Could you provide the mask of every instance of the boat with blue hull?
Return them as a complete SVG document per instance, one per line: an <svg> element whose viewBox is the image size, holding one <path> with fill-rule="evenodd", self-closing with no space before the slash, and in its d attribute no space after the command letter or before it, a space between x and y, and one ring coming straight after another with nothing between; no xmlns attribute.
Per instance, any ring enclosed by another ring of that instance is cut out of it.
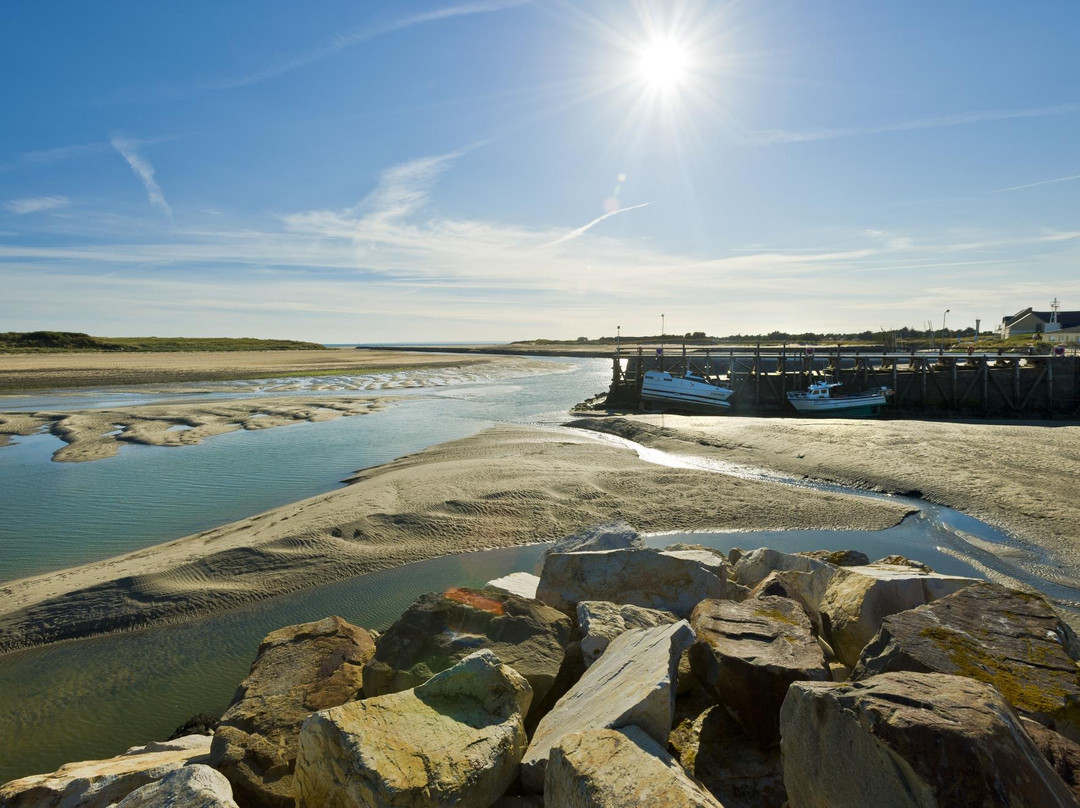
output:
<svg viewBox="0 0 1080 808"><path fill-rule="evenodd" d="M649 370L643 374L640 396L643 404L654 408L687 410L716 413L729 409L731 405L727 400L735 391L715 384L701 376L690 373L680 376L673 376L670 372Z"/></svg>
<svg viewBox="0 0 1080 808"><path fill-rule="evenodd" d="M823 382L812 383L806 391L792 391L787 393L788 400L800 414L840 417L863 417L879 415L887 403L887 397L894 392L886 387L850 395L836 394L832 391L842 386L839 382Z"/></svg>

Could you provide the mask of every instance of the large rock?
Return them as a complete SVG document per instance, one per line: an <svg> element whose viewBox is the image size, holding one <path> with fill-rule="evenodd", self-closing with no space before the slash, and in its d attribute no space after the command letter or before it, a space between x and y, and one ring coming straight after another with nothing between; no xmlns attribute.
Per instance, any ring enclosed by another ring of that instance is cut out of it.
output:
<svg viewBox="0 0 1080 808"><path fill-rule="evenodd" d="M666 750L637 726L629 726L618 730L606 729L589 730L565 736L552 751L545 778L544 795L545 805L560 808L683 808L725 808L698 783L691 779Z"/></svg>
<svg viewBox="0 0 1080 808"><path fill-rule="evenodd" d="M752 588L774 571L793 571L807 574L816 573L828 579L837 568L826 561L814 558L806 554L790 554L764 547L742 554L732 568L735 578L742 585Z"/></svg>
<svg viewBox="0 0 1080 808"><path fill-rule="evenodd" d="M978 808L1030 806L1054 808L1077 805L1069 789L1043 758L1008 703L992 686L966 678L938 674L890 673L852 684L795 682L790 689L781 714L784 777L790 808L937 808Z"/></svg>
<svg viewBox="0 0 1080 808"><path fill-rule="evenodd" d="M782 808L787 798L784 786L780 749L776 746L763 749L749 738L723 706L713 706L701 713L686 730L677 750L681 765L727 808Z"/></svg>
<svg viewBox="0 0 1080 808"><path fill-rule="evenodd" d="M535 599L539 580L539 576L524 572L516 572L487 582L484 587L528 599Z"/></svg>
<svg viewBox="0 0 1080 808"><path fill-rule="evenodd" d="M547 556L553 553L564 553L629 549L645 549L647 545L638 532L623 520L616 520L595 526L555 541L551 546L546 549L536 565L538 575L543 568Z"/></svg>
<svg viewBox="0 0 1080 808"><path fill-rule="evenodd" d="M870 558L859 550L848 549L831 551L827 550L807 551L800 552L796 554L838 566L860 566L870 564Z"/></svg>
<svg viewBox="0 0 1080 808"><path fill-rule="evenodd" d="M552 748L569 734L589 729L618 728L634 724L665 747L672 723L678 662L681 654L693 641L693 632L685 620L673 625L625 632L611 642L603 656L584 673L581 678L539 723L522 762L522 782L526 790L538 793L543 790L545 768Z"/></svg>
<svg viewBox="0 0 1080 808"><path fill-rule="evenodd" d="M172 771L160 780L143 786L131 792L112 808L168 808L173 805L179 808L237 808L228 779L222 774L206 765L194 764Z"/></svg>
<svg viewBox="0 0 1080 808"><path fill-rule="evenodd" d="M229 778L240 801L279 808L290 808L294 803L292 778L300 725L314 711L343 704L361 692L363 666L375 651L370 633L335 616L320 621L291 626L272 632L262 641L248 677L241 683L215 733L210 763Z"/></svg>
<svg viewBox="0 0 1080 808"><path fill-rule="evenodd" d="M537 592L539 599L567 614L574 614L578 603L585 601L605 601L673 612L681 617L688 617L697 603L706 598L745 599L748 590L728 580L728 565L723 557L705 551L689 550L662 551L646 550L617 550L592 552L554 553L547 557Z"/></svg>
<svg viewBox="0 0 1080 808"><path fill-rule="evenodd" d="M517 777L518 765L527 742L523 719L533 695L527 681L488 650L480 650L412 690L356 701L313 714L302 726L295 778L297 808L352 808L356 806L408 808L436 808L454 806L485 808L502 796Z"/></svg>
<svg viewBox="0 0 1080 808"><path fill-rule="evenodd" d="M370 697L401 691L420 685L434 674L448 668L479 649L491 649L503 663L512 667L528 680L533 692L532 704L540 707L555 682L573 633L573 624L568 617L543 603L492 590L453 588L444 593L430 593L422 596L378 639L374 656L364 668L364 695ZM530 727L539 719L539 715L529 718Z"/></svg>
<svg viewBox="0 0 1080 808"><path fill-rule="evenodd" d="M889 671L935 672L968 676L994 685L1020 713L1033 718L1075 740L1080 740L1080 670L1066 649L1074 644L1072 632L1041 596L1011 590L995 584L985 582L974 584L924 606L886 617L880 630L863 651L851 678L857 680Z"/></svg>
<svg viewBox="0 0 1080 808"><path fill-rule="evenodd" d="M1054 770L1059 775L1080 802L1080 745L1060 734L1031 719L1021 716L1021 723L1043 756Z"/></svg>
<svg viewBox="0 0 1080 808"><path fill-rule="evenodd" d="M851 668L855 666L862 650L878 631L885 617L920 606L975 583L976 579L928 573L907 566L874 564L865 566L837 568L830 579L819 606L822 633L840 661Z"/></svg>
<svg viewBox="0 0 1080 808"><path fill-rule="evenodd" d="M137 788L160 779L169 773L191 763L205 763L210 750L211 736L193 735L171 741L154 743L130 749L122 755L108 759L68 763L52 773L31 776L8 782L0 787L0 806L7 808L48 808L74 806L81 808L102 808L118 801Z"/></svg>
<svg viewBox="0 0 1080 808"><path fill-rule="evenodd" d="M581 638L580 645L586 667L590 665L602 655L612 640L627 630L649 628L677 623L679 619L674 613L630 605L621 605L603 601L581 601L577 607L577 622Z"/></svg>
<svg viewBox="0 0 1080 808"><path fill-rule="evenodd" d="M748 735L765 747L779 742L779 713L789 686L799 680L826 681L829 676L823 652L812 633L809 619L797 602L784 598L767 596L739 603L720 600L705 600L694 610L691 622L697 639L690 652L692 670L707 691L734 716Z"/></svg>

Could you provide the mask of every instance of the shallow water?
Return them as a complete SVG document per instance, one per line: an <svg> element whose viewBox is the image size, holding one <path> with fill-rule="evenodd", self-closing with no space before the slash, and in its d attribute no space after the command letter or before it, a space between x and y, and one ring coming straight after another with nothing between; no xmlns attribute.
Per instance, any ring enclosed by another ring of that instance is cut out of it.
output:
<svg viewBox="0 0 1080 808"><path fill-rule="evenodd" d="M565 372L397 391L404 398L378 412L317 423L301 422L271 429L225 433L193 446L167 447L124 445L116 457L84 463L51 463L50 455L64 444L49 433L16 439L19 443L0 449L0 581L102 559L194 533L333 489L354 471L379 465L429 446L471 435L497 422L562 421L568 408L605 388L611 372L608 361L586 360L554 360ZM16 402L26 409L77 409L118 404L117 396L133 396L146 403L168 397L110 391L98 394L83 392L76 397L39 395ZM0 409L15 409L14 398L0 404ZM443 384L445 373L427 380ZM206 400L207 396L191 396L184 401Z"/></svg>

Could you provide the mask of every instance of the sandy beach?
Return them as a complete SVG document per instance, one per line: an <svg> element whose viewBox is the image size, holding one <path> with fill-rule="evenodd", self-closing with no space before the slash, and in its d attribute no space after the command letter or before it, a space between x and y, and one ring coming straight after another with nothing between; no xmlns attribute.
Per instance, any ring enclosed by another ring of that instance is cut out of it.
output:
<svg viewBox="0 0 1080 808"><path fill-rule="evenodd" d="M129 385L163 384L261 378L281 376L384 372L389 369L453 367L499 361L492 357L485 357L347 348L322 350L206 352L164 352L0 353L0 391Z"/></svg>
<svg viewBox="0 0 1080 808"><path fill-rule="evenodd" d="M466 439L440 445L357 474L347 487L192 536L92 564L9 582L0 587L0 653L63 639L166 623L224 610L267 597L439 555L553 539L604 520L623 517L640 530L835 528L881 529L897 524L908 511L900 506L722 476L703 471L667 468L640 461L633 450L607 445L587 435L563 429L499 426Z"/></svg>
<svg viewBox="0 0 1080 808"><path fill-rule="evenodd" d="M676 453L716 457L735 463L862 488L893 493L910 493L970 515L995 526L1033 548L1035 558L1019 562L1040 577L1075 587L1080 581L1080 504L1075 495L1075 474L1080 465L1080 427L1051 422L1040 424L887 420L833 420L639 415L590 419L579 422L660 449Z"/></svg>

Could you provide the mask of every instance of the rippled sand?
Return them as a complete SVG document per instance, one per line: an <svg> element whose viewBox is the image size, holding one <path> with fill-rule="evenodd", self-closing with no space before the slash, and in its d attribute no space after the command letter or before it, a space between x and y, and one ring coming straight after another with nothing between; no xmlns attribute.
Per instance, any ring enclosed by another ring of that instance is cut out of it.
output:
<svg viewBox="0 0 1080 808"><path fill-rule="evenodd" d="M223 610L267 597L410 562L457 552L551 540L604 520L624 518L641 530L836 528L880 529L897 524L909 510L898 505L729 477L700 470L663 467L640 460L634 450L610 445L585 434L552 428L499 426L466 439L440 445L357 474L347 487L209 531L100 562L7 583L0 590L0 652L56 640L163 623Z"/></svg>

